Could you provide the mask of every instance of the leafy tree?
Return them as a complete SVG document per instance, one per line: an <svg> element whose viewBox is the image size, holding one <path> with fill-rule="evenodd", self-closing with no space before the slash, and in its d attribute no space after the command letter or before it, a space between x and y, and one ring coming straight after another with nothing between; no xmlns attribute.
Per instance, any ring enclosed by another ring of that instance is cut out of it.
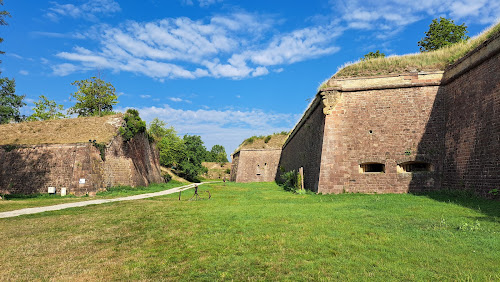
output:
<svg viewBox="0 0 500 282"><path fill-rule="evenodd" d="M124 141L128 141L136 135L140 133L146 132L146 123L140 118L139 113L137 110L133 109L128 109L125 114L124 117L126 124L125 126L120 128L119 130L124 139Z"/></svg>
<svg viewBox="0 0 500 282"><path fill-rule="evenodd" d="M104 81L96 77L91 77L93 78L82 80L77 80L71 84L78 86L78 91L71 94L78 102L68 110L68 114L76 113L79 117L84 116L100 116L112 113L113 105L118 104L116 91L112 84Z"/></svg>
<svg viewBox="0 0 500 282"><path fill-rule="evenodd" d="M425 33L425 37L420 41L418 43L421 52L425 52L439 49L446 46L454 44L460 42L468 40L470 38L465 34L468 33L467 28L464 23L460 25L456 25L453 20L440 17L439 22L437 18L433 20L428 31Z"/></svg>
<svg viewBox="0 0 500 282"><path fill-rule="evenodd" d="M185 135L183 138L185 149L185 153L179 165L180 170L185 178L190 181L198 181L198 175L202 174L207 172L207 168L203 167L201 163L205 160L207 156L207 152L204 146L200 136L192 135Z"/></svg>
<svg viewBox="0 0 500 282"><path fill-rule="evenodd" d="M381 57L385 57L386 56L385 53L381 53L378 49L376 52L370 52L364 55L364 57L360 60L364 61L372 59Z"/></svg>
<svg viewBox="0 0 500 282"><path fill-rule="evenodd" d="M8 25L8 24L5 19L5 17L11 17L10 13L8 11L2 10L4 11L0 11L0 25ZM3 5L3 0L0 0L0 5L4 6ZM0 37L0 43L2 43L4 39ZM4 52L2 51L0 51L0 54L4 54Z"/></svg>
<svg viewBox="0 0 500 282"><path fill-rule="evenodd" d="M44 95L40 95L38 101L33 103L36 105L33 109L34 113L27 119L28 121L43 120L66 118L66 116L61 112L63 109L63 105L59 105L53 100L48 100Z"/></svg>
<svg viewBox="0 0 500 282"><path fill-rule="evenodd" d="M8 123L12 120L18 122L23 120L25 117L20 114L19 110L22 106L26 105L23 101L25 95L15 95L15 80L6 78L0 78L0 124Z"/></svg>
<svg viewBox="0 0 500 282"><path fill-rule="evenodd" d="M214 145L209 153L209 159L208 161L214 162L223 163L227 162L227 155L225 149L222 145Z"/></svg>
<svg viewBox="0 0 500 282"><path fill-rule="evenodd" d="M157 146L159 151L160 159L160 163L162 166L169 167L177 166L180 162L184 155L184 149L185 149L183 140L177 135L177 133L173 127L167 127L167 124L163 121L157 118L155 118L150 124L148 130L149 135L157 142Z"/></svg>

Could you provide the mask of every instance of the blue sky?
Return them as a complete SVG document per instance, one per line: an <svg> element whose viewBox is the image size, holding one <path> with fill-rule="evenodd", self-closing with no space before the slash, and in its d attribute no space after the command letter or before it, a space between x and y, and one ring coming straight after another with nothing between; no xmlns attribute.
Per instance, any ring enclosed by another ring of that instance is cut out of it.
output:
<svg viewBox="0 0 500 282"><path fill-rule="evenodd" d="M6 40L0 46L7 53L1 57L2 75L16 79L18 94L25 94L28 104L22 112L29 115L34 102L42 94L68 108L74 104L68 98L76 89L71 82L100 74L103 79L112 83L120 95L117 109L136 108L147 122L157 117L174 126L181 136L185 134L201 135L208 150L215 144L224 145L229 155L245 138L254 135L264 135L291 129L299 118L321 82L333 75L344 63L356 61L368 52L378 50L388 55L398 55L418 52L417 43L423 36L433 18L441 16L454 19L457 24L465 22L471 35L475 35L498 20L500 16L500 0L430 0L412 1L390 0L368 1L292 1L166 0L121 1L117 0L56 0L52 1L30 0L4 0L3 8L12 14L7 26L0 27L0 36Z"/></svg>

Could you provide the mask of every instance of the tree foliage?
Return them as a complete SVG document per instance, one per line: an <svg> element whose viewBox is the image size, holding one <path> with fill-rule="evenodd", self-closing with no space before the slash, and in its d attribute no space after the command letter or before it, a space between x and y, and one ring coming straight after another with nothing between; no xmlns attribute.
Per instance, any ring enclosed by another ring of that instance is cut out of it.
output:
<svg viewBox="0 0 500 282"><path fill-rule="evenodd" d="M183 138L185 148L184 149L184 154L179 165L179 168L182 172L182 174L187 180L196 182L199 181L198 176L199 175L207 172L207 168L203 167L202 162L207 158L207 152L202 140L200 136L192 135L185 135Z"/></svg>
<svg viewBox="0 0 500 282"><path fill-rule="evenodd" d="M125 122L126 122L125 126L124 126L119 129L120 133L124 139L124 141L127 141L131 139L136 135L140 133L146 132L146 123L140 118L139 113L137 110L133 109L128 109L125 114L124 117Z"/></svg>
<svg viewBox="0 0 500 282"><path fill-rule="evenodd" d="M420 41L418 43L421 52L433 51L449 45L468 40L470 38L466 35L468 32L464 22L460 25L456 25L453 20L440 17L439 22L437 18L433 20L429 27L429 30L425 33L425 37Z"/></svg>
<svg viewBox="0 0 500 282"><path fill-rule="evenodd" d="M77 80L71 84L78 86L78 91L70 95L77 100L76 104L68 110L68 114L76 113L79 117L84 116L100 116L112 113L113 108L118 102L115 88L111 83L103 81L102 79L93 76L92 78L83 80Z"/></svg>
<svg viewBox="0 0 500 282"><path fill-rule="evenodd" d="M228 161L227 156L225 149L222 145L213 145L213 146L208 154L207 159L206 161L213 162L224 163Z"/></svg>
<svg viewBox="0 0 500 282"><path fill-rule="evenodd" d="M0 25L8 25L8 24L5 19L7 17L11 17L10 13L7 11L4 10L0 11ZM0 0L0 5L4 6L3 5L3 0ZM0 43L2 43L4 39L0 37ZM4 52L2 51L0 51L0 54L4 54Z"/></svg>
<svg viewBox="0 0 500 282"><path fill-rule="evenodd" d="M40 95L38 101L33 103L36 105L33 109L34 113L27 119L28 121L45 120L58 119L67 117L60 111L63 111L63 105L59 105L53 100L48 100L44 95Z"/></svg>
<svg viewBox="0 0 500 282"><path fill-rule="evenodd" d="M10 123L8 122L13 121L19 122L23 120L24 116L21 115L19 110L22 106L26 105L23 101L25 95L15 95L15 80L7 78L0 78L0 124Z"/></svg>
<svg viewBox="0 0 500 282"><path fill-rule="evenodd" d="M381 57L385 57L386 56L385 53L381 53L378 49L376 52L370 52L364 55L364 57L360 60L364 61L372 59Z"/></svg>

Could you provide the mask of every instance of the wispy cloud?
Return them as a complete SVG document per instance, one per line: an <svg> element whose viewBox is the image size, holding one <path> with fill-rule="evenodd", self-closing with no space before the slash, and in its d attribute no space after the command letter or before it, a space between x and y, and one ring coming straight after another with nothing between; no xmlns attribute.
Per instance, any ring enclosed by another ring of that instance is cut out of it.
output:
<svg viewBox="0 0 500 282"><path fill-rule="evenodd" d="M169 97L168 99L171 101L175 102L179 102L192 103L192 101L184 99L177 97Z"/></svg>
<svg viewBox="0 0 500 282"><path fill-rule="evenodd" d="M70 17L76 19L85 19L95 21L98 19L98 16L106 15L117 12L121 11L119 4L113 0L90 0L80 5L68 4L61 4L57 2L51 2L52 6L48 10L45 16L52 20L57 21L62 17Z"/></svg>
<svg viewBox="0 0 500 282"><path fill-rule="evenodd" d="M215 16L205 20L194 21L188 18L169 18L157 21L143 23L131 21L116 27L103 26L98 34L99 48L92 50L77 46L71 51L59 52L56 57L91 68L101 68L138 73L157 79L163 79L211 77L222 77L236 79L266 75L269 73L269 66L281 66L337 52L340 48L333 46L333 41L341 34L343 29L331 24L325 26L311 27L284 33L273 34L276 21L271 17L239 12L226 16Z"/></svg>
<svg viewBox="0 0 500 282"><path fill-rule="evenodd" d="M151 95L140 95L140 97L144 99L148 99L151 98Z"/></svg>
<svg viewBox="0 0 500 282"><path fill-rule="evenodd" d="M468 21L469 23L478 22L482 24L490 24L496 22L500 17L500 2L496 0L433 0L411 1L389 0L370 1L354 0L331 0L330 2L334 13L341 16L349 28L374 30L378 33L389 33L396 34L402 31L404 27L429 16L437 17L442 16L450 17L456 21Z"/></svg>
<svg viewBox="0 0 500 282"><path fill-rule="evenodd" d="M268 112L258 109L245 111L231 110L210 110L206 109L188 110L176 109L166 104L161 107L152 107L138 108L140 114L143 119L149 122L154 118L158 118L162 119L177 130L180 135L188 134L193 135L200 135L208 148L215 144L222 144L229 151L233 150L246 138L253 135L261 135L290 130L299 117L297 114L277 113ZM119 112L127 109L118 108Z"/></svg>
<svg viewBox="0 0 500 282"><path fill-rule="evenodd" d="M63 38L78 39L82 39L86 38L86 36L82 34L77 32L75 33L63 33L49 32L37 31L33 31L35 32L31 32L31 34L37 37L57 38Z"/></svg>
<svg viewBox="0 0 500 282"><path fill-rule="evenodd" d="M217 3L224 2L221 0L182 0L182 3L186 4L184 5L189 5L191 6L195 4L196 3L201 7L207 7Z"/></svg>
<svg viewBox="0 0 500 282"><path fill-rule="evenodd" d="M29 72L25 70L21 70L20 69L19 74L24 75L29 75Z"/></svg>

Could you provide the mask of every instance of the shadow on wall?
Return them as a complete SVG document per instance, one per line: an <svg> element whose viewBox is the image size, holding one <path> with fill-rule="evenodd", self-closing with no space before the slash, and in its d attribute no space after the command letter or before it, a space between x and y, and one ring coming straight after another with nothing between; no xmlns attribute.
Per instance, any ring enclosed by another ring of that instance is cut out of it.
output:
<svg viewBox="0 0 500 282"><path fill-rule="evenodd" d="M5 194L31 194L40 192L40 189L45 188L50 181L49 177L50 173L50 168L48 165L52 157L49 152L45 151L39 154L32 152L29 154L24 153L22 148L17 149L5 150L1 149L0 156L0 193ZM29 182L29 186L25 184Z"/></svg>
<svg viewBox="0 0 500 282"><path fill-rule="evenodd" d="M500 54L496 54L454 79L447 82L441 88L436 99L436 103L426 128L426 133L418 145L418 152L425 154L432 147L433 139L443 139L442 150L442 183L437 189L466 191L483 196L488 196L489 191L500 188L500 75ZM442 119L442 133L432 136ZM419 185L418 181L411 181L410 191L416 190Z"/></svg>
<svg viewBox="0 0 500 282"><path fill-rule="evenodd" d="M413 193L419 193L432 191L441 189L443 180L443 167L445 127L445 106L444 101L446 93L445 89L442 85L437 92L434 100L429 118L425 126L424 132L417 146L415 161L431 164L432 168L431 171L420 172L412 173L408 189L408 192Z"/></svg>
<svg viewBox="0 0 500 282"><path fill-rule="evenodd" d="M321 160L325 127L325 116L323 113L323 108L320 102L306 121L302 124L301 129L297 131L295 135L286 145L283 149L281 154L276 177L277 182L284 181L280 177L282 173L294 170L298 171L300 167L304 167L304 184L305 188L314 192L318 192L318 187L320 175Z"/></svg>

